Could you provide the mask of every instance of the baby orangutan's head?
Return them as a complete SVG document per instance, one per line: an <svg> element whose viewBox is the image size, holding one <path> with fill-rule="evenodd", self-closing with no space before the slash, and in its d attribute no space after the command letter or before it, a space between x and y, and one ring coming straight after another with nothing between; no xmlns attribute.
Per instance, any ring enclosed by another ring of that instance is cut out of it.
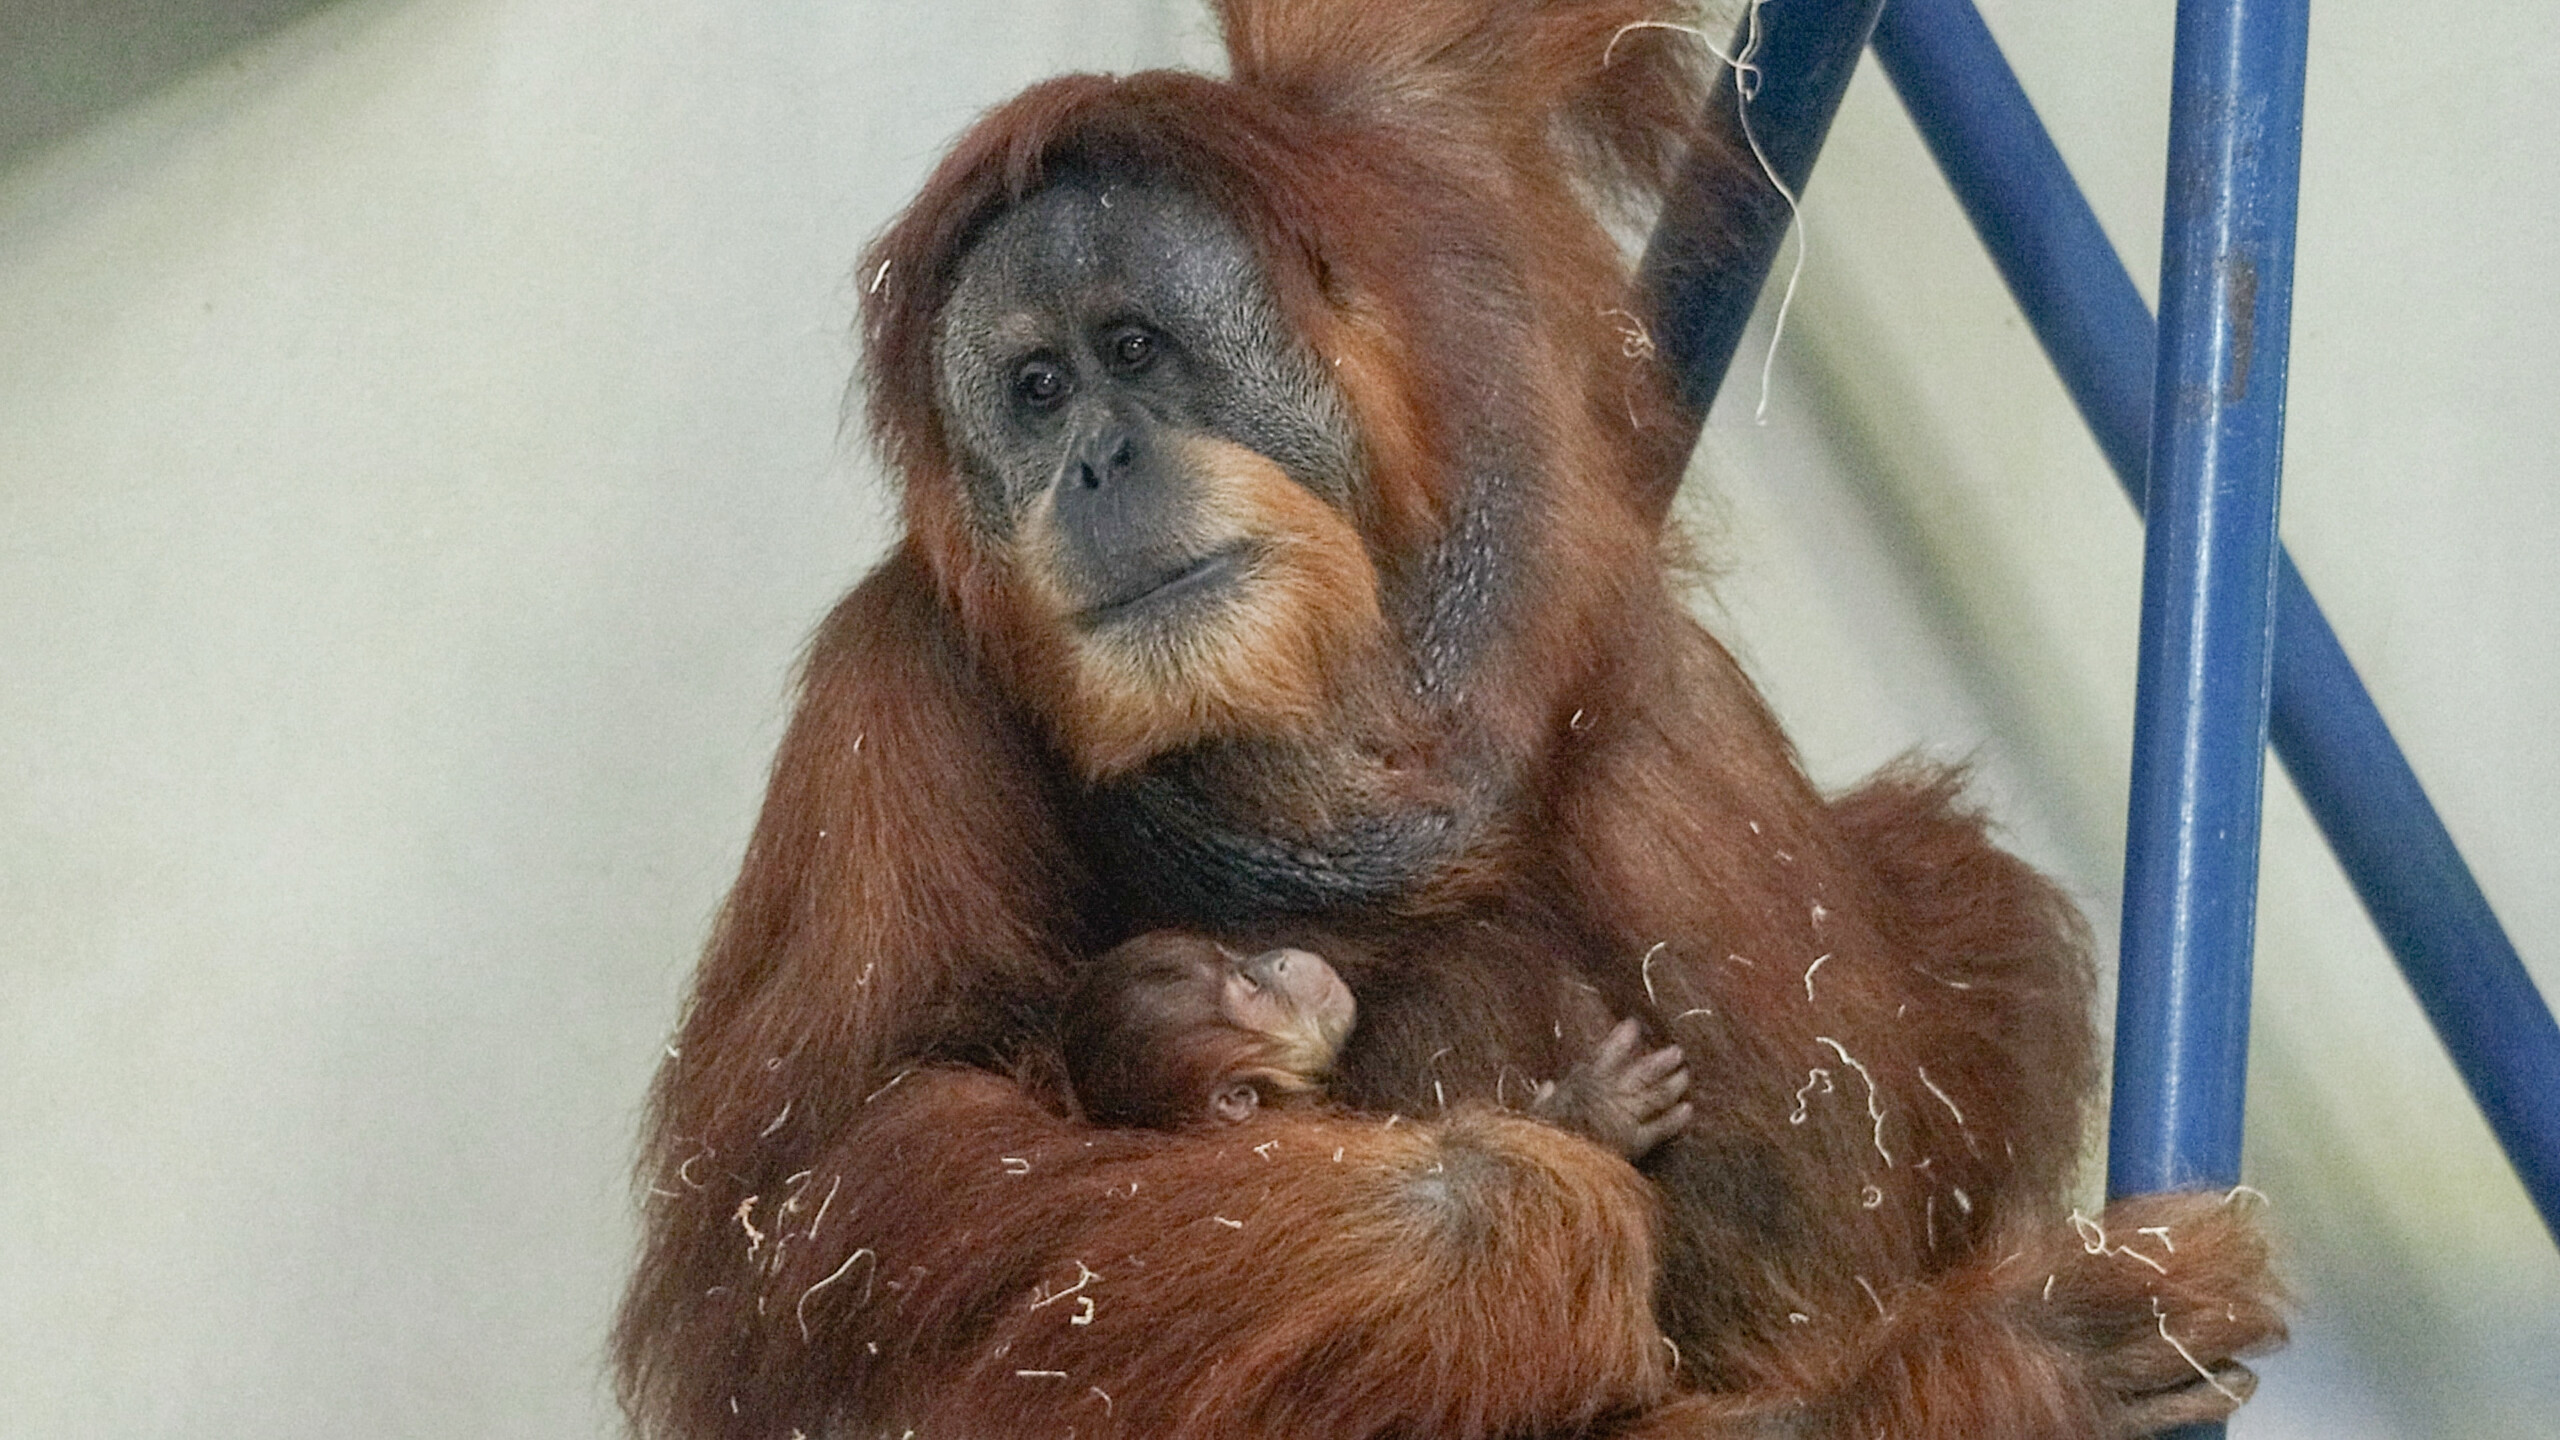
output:
<svg viewBox="0 0 2560 1440"><path fill-rule="evenodd" d="M1129 940L1097 959L1066 1014L1064 1041L1070 1076L1079 1102L1096 1122L1172 1129L1202 1122L1234 1123L1250 1117L1262 1104L1316 1098L1356 1015L1352 993L1325 959L1307 950L1282 948L1244 956L1194 932L1156 931Z"/></svg>

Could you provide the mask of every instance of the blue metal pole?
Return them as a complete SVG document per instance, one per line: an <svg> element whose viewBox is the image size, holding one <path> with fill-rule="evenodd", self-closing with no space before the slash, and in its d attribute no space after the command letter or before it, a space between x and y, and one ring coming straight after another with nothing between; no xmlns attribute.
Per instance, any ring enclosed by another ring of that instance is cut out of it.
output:
<svg viewBox="0 0 2560 1440"><path fill-rule="evenodd" d="M2278 500L2308 0L2180 0L2176 32L2140 641L2108 1173L2112 1194L2237 1182L2241 1152L2257 857L2268 719Z"/></svg>
<svg viewBox="0 0 2560 1440"><path fill-rule="evenodd" d="M2272 713L2272 743L2550 1229L2560 1238L2560 1029L2290 558L2279 550ZM2141 505L2148 444L2153 332L2148 310L1970 0L1892 0L1873 34L1875 52L2127 491Z"/></svg>

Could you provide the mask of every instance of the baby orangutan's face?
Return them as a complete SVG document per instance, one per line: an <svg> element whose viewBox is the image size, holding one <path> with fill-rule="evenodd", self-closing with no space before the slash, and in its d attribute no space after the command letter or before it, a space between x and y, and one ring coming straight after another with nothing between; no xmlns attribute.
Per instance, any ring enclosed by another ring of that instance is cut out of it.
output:
<svg viewBox="0 0 2560 1440"><path fill-rule="evenodd" d="M1229 965L1218 981L1218 1010L1228 1024L1268 1039L1272 1055L1299 1077L1312 1083L1328 1070L1356 1020L1356 1006L1349 987L1323 958L1304 949L1278 948L1242 959L1228 954ZM1232 1076L1221 1078L1211 1094L1211 1108L1219 1118L1232 1121L1248 1117L1260 1103L1260 1092L1254 1084Z"/></svg>

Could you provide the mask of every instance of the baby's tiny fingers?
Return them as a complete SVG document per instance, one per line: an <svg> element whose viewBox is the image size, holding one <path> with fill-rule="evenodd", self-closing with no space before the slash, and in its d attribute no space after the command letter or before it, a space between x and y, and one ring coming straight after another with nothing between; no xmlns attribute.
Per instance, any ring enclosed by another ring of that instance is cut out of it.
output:
<svg viewBox="0 0 2560 1440"><path fill-rule="evenodd" d="M1631 1080L1641 1084L1653 1083L1668 1074L1685 1067L1685 1054L1679 1046L1673 1045L1652 1052L1634 1061L1628 1068L1627 1072Z"/></svg>
<svg viewBox="0 0 2560 1440"><path fill-rule="evenodd" d="M1669 1138L1685 1130L1694 1118L1694 1108L1684 1102L1635 1127L1632 1154L1639 1157Z"/></svg>
<svg viewBox="0 0 2560 1440"><path fill-rule="evenodd" d="M1625 1066L1641 1037L1641 1028L1633 1018L1623 1020L1612 1028L1596 1050L1593 1062L1595 1068L1604 1072L1615 1071Z"/></svg>
<svg viewBox="0 0 2560 1440"><path fill-rule="evenodd" d="M1639 1103L1649 1111L1666 1108L1685 1094L1690 1085L1690 1074L1684 1067L1642 1088L1639 1094Z"/></svg>

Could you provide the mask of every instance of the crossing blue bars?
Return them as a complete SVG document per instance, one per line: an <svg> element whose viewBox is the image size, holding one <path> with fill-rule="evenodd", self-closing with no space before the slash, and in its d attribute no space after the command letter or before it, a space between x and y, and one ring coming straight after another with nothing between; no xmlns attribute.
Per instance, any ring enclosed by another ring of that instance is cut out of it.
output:
<svg viewBox="0 0 2560 1440"><path fill-rule="evenodd" d="M2274 746L2549 1228L2560 1238L2560 1030L2299 573L2279 549L2272 716ZM1874 31L1874 50L2118 476L2140 505L2149 437L2153 329L2147 309L1970 0L1893 0Z"/></svg>

